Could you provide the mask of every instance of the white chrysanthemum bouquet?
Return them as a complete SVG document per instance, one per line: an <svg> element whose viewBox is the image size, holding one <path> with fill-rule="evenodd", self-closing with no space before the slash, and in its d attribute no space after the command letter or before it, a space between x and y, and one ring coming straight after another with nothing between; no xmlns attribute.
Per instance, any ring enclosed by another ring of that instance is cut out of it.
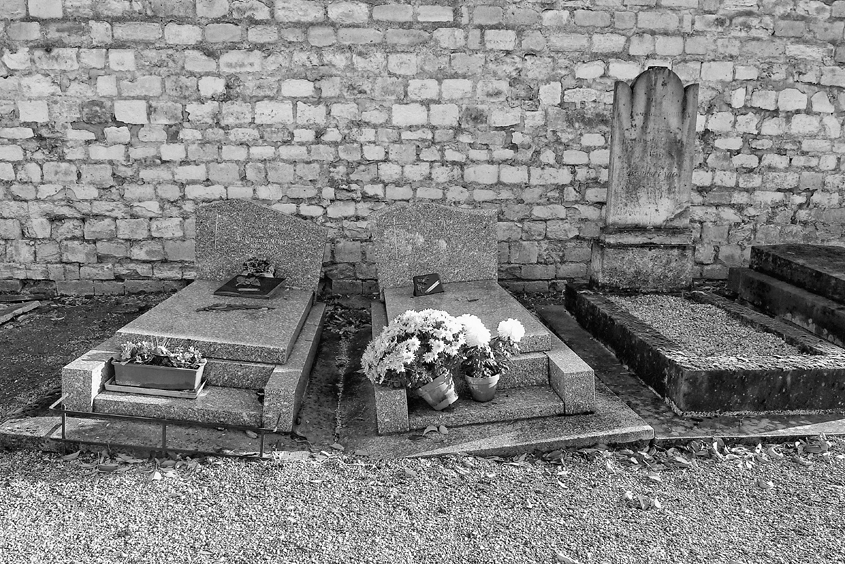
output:
<svg viewBox="0 0 845 564"><path fill-rule="evenodd" d="M415 389L431 382L439 376L449 372L449 365L453 363L465 341L463 326L453 317L444 311L429 309L418 312L409 310L395 318L367 347L362 357L362 368L369 379L375 384L391 387L404 387Z"/></svg>
<svg viewBox="0 0 845 564"><path fill-rule="evenodd" d="M460 351L461 365L465 375L474 378L488 378L508 372L510 358L519 352L518 344L525 334L525 329L519 320L511 319L500 322L497 328L497 334L494 338L478 317L467 314L456 318L463 325L465 336L465 343Z"/></svg>

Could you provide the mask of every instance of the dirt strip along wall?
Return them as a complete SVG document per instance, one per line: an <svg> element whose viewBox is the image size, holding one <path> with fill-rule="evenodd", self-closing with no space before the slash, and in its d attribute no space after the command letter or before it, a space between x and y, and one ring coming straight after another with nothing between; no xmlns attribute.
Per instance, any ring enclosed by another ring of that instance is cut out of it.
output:
<svg viewBox="0 0 845 564"><path fill-rule="evenodd" d="M425 201L499 211L500 278L517 290L544 290L562 280L588 276L591 241L599 234L606 195L610 111L614 81L629 81L650 65L670 66L686 83L701 83L692 215L697 276L724 279L728 267L747 262L752 244L794 241L841 242L845 212L842 206L845 1L729 0L436 1L406 3L257 0L1 0L0 19L0 290L53 289L66 294L117 293L174 288L193 278L195 206L223 198L249 198L330 228L324 268L328 290L338 293L373 292L377 285L366 224L372 211L398 202Z"/></svg>

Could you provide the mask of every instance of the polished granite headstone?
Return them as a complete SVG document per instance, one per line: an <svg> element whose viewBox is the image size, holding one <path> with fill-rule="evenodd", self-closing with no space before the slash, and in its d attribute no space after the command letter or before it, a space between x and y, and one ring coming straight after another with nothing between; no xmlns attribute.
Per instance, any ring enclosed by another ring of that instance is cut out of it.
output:
<svg viewBox="0 0 845 564"><path fill-rule="evenodd" d="M442 283L497 279L498 261L497 221L496 212L491 210L468 210L428 203L417 203L408 205L393 205L373 214L370 227L375 247L375 260L378 270L379 285L382 290L402 286L410 287L414 276L439 273Z"/></svg>
<svg viewBox="0 0 845 564"><path fill-rule="evenodd" d="M198 207L196 216L196 262L198 279L225 281L240 273L244 262L251 257L266 259L276 268L276 275L285 278L286 286L314 291L318 285L327 235L327 231L311 222L290 216L260 204L244 200L225 200Z"/></svg>

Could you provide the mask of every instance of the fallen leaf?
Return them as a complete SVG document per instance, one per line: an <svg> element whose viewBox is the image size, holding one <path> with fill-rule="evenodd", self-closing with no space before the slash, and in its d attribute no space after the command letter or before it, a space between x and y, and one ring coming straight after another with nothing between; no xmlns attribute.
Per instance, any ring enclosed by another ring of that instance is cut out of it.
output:
<svg viewBox="0 0 845 564"><path fill-rule="evenodd" d="M774 488L774 485L772 481L768 481L763 478L758 478L756 481L756 485L761 489L766 490L770 490Z"/></svg>
<svg viewBox="0 0 845 564"><path fill-rule="evenodd" d="M662 479L660 475L656 473L649 473L647 476L648 479L655 482L661 483Z"/></svg>
<svg viewBox="0 0 845 564"><path fill-rule="evenodd" d="M66 455L62 457L62 460L69 461L76 460L79 456L81 452L82 451L77 451L73 453Z"/></svg>
<svg viewBox="0 0 845 564"><path fill-rule="evenodd" d="M334 443L330 445L330 448L335 449L333 450L341 451L341 452L345 450L345 447L342 445L338 443Z"/></svg>
<svg viewBox="0 0 845 564"><path fill-rule="evenodd" d="M162 468L171 468L175 466L176 462L172 460L165 460L161 462L159 466Z"/></svg>
<svg viewBox="0 0 845 564"><path fill-rule="evenodd" d="M246 436L253 439L257 439L259 435L253 431L249 430L245 430L244 432Z"/></svg>
<svg viewBox="0 0 845 564"><path fill-rule="evenodd" d="M412 469L408 468L404 468L403 470L406 476L407 477L413 479L418 479L419 477L418 473Z"/></svg>
<svg viewBox="0 0 845 564"><path fill-rule="evenodd" d="M98 471L106 473L107 472L113 472L115 471L120 467L116 464L101 464L97 466Z"/></svg>
<svg viewBox="0 0 845 564"><path fill-rule="evenodd" d="M432 425L428 425L424 430L423 429L422 436L426 436L427 433L432 432L438 432L438 430L437 426Z"/></svg>
<svg viewBox="0 0 845 564"><path fill-rule="evenodd" d="M565 564L579 564L577 561L567 556L560 551L556 551L556 558L558 562Z"/></svg>
<svg viewBox="0 0 845 564"><path fill-rule="evenodd" d="M151 474L150 479L152 481L158 481L162 479L162 476L160 472L156 471L155 471Z"/></svg>
<svg viewBox="0 0 845 564"><path fill-rule="evenodd" d="M442 435L448 435L448 430L446 426L444 425L440 425L438 428L438 432Z"/></svg>

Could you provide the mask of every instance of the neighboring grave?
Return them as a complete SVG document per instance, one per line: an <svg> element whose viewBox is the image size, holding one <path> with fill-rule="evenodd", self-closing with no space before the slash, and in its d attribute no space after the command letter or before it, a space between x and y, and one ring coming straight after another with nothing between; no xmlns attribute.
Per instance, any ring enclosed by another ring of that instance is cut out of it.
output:
<svg viewBox="0 0 845 564"><path fill-rule="evenodd" d="M199 279L120 329L113 339L63 369L63 391L67 397L64 405L73 410L228 424L263 425L285 431L292 430L307 383L321 333L326 305L313 306L328 232L321 227L249 201L233 200L212 203L197 209L197 266ZM195 400L147 396L101 391L110 371L106 363L123 342L165 337L170 345L195 344L209 360L206 369L207 385ZM256 299L245 296L214 296L214 292L223 282L241 272L243 263L251 257L268 260L276 269L276 275L285 277L284 287L268 299Z"/></svg>
<svg viewBox="0 0 845 564"><path fill-rule="evenodd" d="M518 319L527 330L520 347L522 353L513 359L514 370L500 380L498 399L481 405L465 397L453 411L435 412L412 397L410 404L406 391L374 386L376 413L379 433L403 432L412 429L422 429L431 424L464 425L563 414L591 413L595 407L594 372L514 298L497 283L498 259L497 218L495 212L483 210L469 210L433 204L396 205L382 210L372 216L371 227L379 280L385 303L372 305L374 338L391 319L407 310L440 309L457 316L467 313L478 316L493 333L499 322L508 318ZM439 273L444 285L444 293L413 297L412 277L433 273Z"/></svg>
<svg viewBox="0 0 845 564"><path fill-rule="evenodd" d="M196 257L197 275L199 279L225 281L240 273L243 263L251 257L266 259L276 267L276 277L285 277L285 285L294 288L316 290L319 280L327 235L326 230L310 222L293 217L265 206L244 200L224 200L198 207L196 221Z"/></svg>
<svg viewBox="0 0 845 564"><path fill-rule="evenodd" d="M495 210L469 210L424 203L410 205L394 205L372 215L370 228L375 245L375 260L377 264L379 285L382 290L402 286L410 286L412 276L435 272L440 274L442 283L487 280L497 280L498 262L497 219Z"/></svg>
<svg viewBox="0 0 845 564"><path fill-rule="evenodd" d="M693 257L692 237L689 222L690 195L697 113L698 85L684 87L678 76L668 68L652 67L638 76L630 87L622 81L615 84L608 189L605 224L592 249L591 282L599 287L645 290L676 290L690 286L692 279Z"/></svg>

